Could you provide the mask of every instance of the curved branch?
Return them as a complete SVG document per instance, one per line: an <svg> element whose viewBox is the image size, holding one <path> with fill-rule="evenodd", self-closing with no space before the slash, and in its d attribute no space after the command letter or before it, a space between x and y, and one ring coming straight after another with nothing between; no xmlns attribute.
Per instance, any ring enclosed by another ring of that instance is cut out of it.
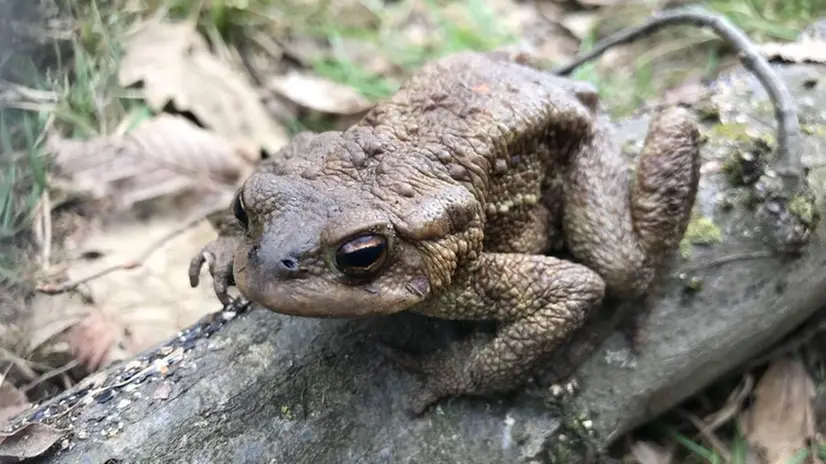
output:
<svg viewBox="0 0 826 464"><path fill-rule="evenodd" d="M784 180L784 186L792 192L796 192L799 188L804 173L802 161L802 139L796 106L790 93L770 67L769 63L760 53L752 41L738 28L722 15L695 8L686 8L667 11L653 16L642 24L621 31L602 40L570 63L556 68L551 71L557 75L566 76L581 65L597 58L611 48L649 36L669 26L676 25L685 25L710 29L738 52L741 62L760 82L766 90L774 107L777 124L777 159L774 165L774 171Z"/></svg>

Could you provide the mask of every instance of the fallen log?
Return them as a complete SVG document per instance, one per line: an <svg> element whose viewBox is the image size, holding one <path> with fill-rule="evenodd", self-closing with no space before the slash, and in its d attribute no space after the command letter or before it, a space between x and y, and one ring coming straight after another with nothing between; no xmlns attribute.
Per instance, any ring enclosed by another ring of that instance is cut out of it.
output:
<svg viewBox="0 0 826 464"><path fill-rule="evenodd" d="M409 314L358 320L314 320L277 315L255 307L224 324L221 318L197 326L151 352L92 376L84 383L23 415L3 433L10 436L0 445L0 457L26 455L27 446L46 436L56 444L40 460L56 463L151 462L398 463L577 462L605 448L627 431L672 407L773 344L821 307L826 287L826 248L822 224L813 229L809 243L798 255L776 253L771 240L789 222L782 218L773 231L755 211L762 200L759 184L752 181L763 171L775 135L773 109L757 79L740 69L714 83L714 103L704 107L704 165L695 221L680 258L651 300L650 310L639 320L636 355L615 329L617 312L604 311L545 367L548 371L522 393L497 399L459 398L444 403L419 418L410 417L404 407L419 381L390 363L374 348L380 339L423 351L442 347L465 332L468 326ZM814 221L823 208L826 153L826 99L820 91L822 66L795 63L775 69L800 105L804 158L816 201L792 197L789 210L798 222ZM630 149L640 147L649 119L644 114L619 123L617 134ZM551 384L561 380L565 364L574 365L578 390L560 397Z"/></svg>

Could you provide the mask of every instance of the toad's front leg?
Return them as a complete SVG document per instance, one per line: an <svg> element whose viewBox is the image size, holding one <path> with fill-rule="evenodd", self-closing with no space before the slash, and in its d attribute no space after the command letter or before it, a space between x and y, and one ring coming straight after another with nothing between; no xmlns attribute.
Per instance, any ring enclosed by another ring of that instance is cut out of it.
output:
<svg viewBox="0 0 826 464"><path fill-rule="evenodd" d="M207 245L195 256L190 260L189 273L190 284L194 288L200 284L200 275L203 264L207 262L209 272L213 279L213 287L216 295L221 303L226 306L232 302L232 298L228 292L229 286L234 285L233 267L233 259L238 246L242 243L244 231L240 226L239 222L244 216L238 217L243 213L238 206L239 197L236 196L232 204L232 211L219 211L208 218L211 224L218 232L218 237Z"/></svg>
<svg viewBox="0 0 826 464"><path fill-rule="evenodd" d="M479 320L494 319L503 323L494 339L488 343L478 343L478 337L454 346L444 352L417 360L390 350L392 358L425 374L425 385L411 402L411 410L418 415L439 399L460 395L481 395L512 390L523 384L528 373L542 357L553 350L583 324L589 310L600 302L604 293L604 282L596 273L581 265L541 255L490 253L483 253L473 269L459 271L449 291L414 311L432 316L449 319Z"/></svg>

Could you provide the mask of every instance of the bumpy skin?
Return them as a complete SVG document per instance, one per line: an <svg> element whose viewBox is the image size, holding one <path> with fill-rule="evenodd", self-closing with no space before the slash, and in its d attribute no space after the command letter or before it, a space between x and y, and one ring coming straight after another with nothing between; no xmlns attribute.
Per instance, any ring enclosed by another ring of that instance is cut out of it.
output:
<svg viewBox="0 0 826 464"><path fill-rule="evenodd" d="M564 341L606 294L627 297L639 296L649 288L666 255L675 249L685 230L694 201L699 177L698 131L689 112L678 108L664 110L654 120L635 174L625 165L608 121L597 114L598 97L591 85L546 74L500 54L459 53L432 63L420 70L396 95L374 107L359 123L343 132L302 133L246 181L231 209L238 220L225 220L219 238L193 259L189 279L197 286L201 265L208 260L218 298L227 301L226 287L234 282L245 297L279 313L318 317L349 317L411 311L442 318L501 321L497 336L486 344L474 338L442 354L416 359L391 350L392 357L427 374L425 384L410 406L417 414L442 397L466 394L485 394L517 388L533 364ZM566 246L578 264L544 255Z"/></svg>

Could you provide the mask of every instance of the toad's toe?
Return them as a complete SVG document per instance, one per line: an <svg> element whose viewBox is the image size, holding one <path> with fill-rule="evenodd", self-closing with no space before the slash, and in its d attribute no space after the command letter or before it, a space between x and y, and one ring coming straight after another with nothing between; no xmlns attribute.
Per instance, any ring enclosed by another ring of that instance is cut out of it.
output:
<svg viewBox="0 0 826 464"><path fill-rule="evenodd" d="M215 294L224 307L234 301L228 293L228 287L234 284L233 267L234 252L237 246L237 240L233 237L220 237L206 246L191 260L189 268L189 279L192 287L197 287L200 282L200 275L203 264L207 262L209 272L213 279L213 286Z"/></svg>

